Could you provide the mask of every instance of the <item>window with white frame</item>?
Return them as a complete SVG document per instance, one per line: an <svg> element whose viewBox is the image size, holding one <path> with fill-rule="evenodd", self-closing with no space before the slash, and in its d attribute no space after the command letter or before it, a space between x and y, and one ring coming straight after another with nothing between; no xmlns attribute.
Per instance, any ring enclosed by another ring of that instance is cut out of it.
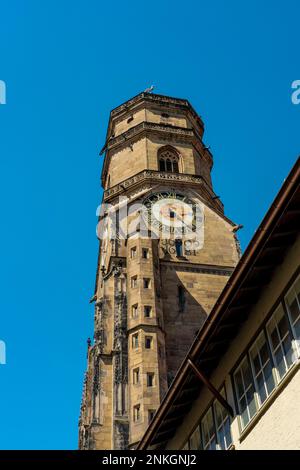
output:
<svg viewBox="0 0 300 470"><path fill-rule="evenodd" d="M237 370L234 375L234 379L237 397L238 407L239 412L241 419L241 423L243 428L245 427L256 412L257 408L254 393L255 391L253 382L251 368L247 357L245 357L240 366Z"/></svg>
<svg viewBox="0 0 300 470"><path fill-rule="evenodd" d="M201 448L201 437L200 428L201 427L197 426L191 435L189 439L189 449L192 450L200 450Z"/></svg>
<svg viewBox="0 0 300 470"><path fill-rule="evenodd" d="M296 355L293 347L291 334L289 329L288 320L284 312L282 304L281 303L272 316L267 325L267 329L276 368L278 376L278 380L281 380L288 370L296 360Z"/></svg>
<svg viewBox="0 0 300 470"><path fill-rule="evenodd" d="M258 399L258 405L261 406L273 390L275 387L275 382L273 373L272 360L270 354L269 348L264 332L262 332L259 336L250 350L250 356L252 368Z"/></svg>
<svg viewBox="0 0 300 470"><path fill-rule="evenodd" d="M222 405L219 401L215 400L213 406L215 419L215 423L217 434L217 448L223 450L228 449L232 443L231 428L230 430L231 423L231 419L226 409ZM226 400L225 389L222 389L221 394Z"/></svg>
<svg viewBox="0 0 300 470"><path fill-rule="evenodd" d="M298 277L290 289L285 297L285 304L286 304L290 320L295 338L298 344L298 348L300 349L300 275Z"/></svg>
<svg viewBox="0 0 300 470"><path fill-rule="evenodd" d="M137 247L132 247L131 250L131 258L135 258L137 255Z"/></svg>
<svg viewBox="0 0 300 470"><path fill-rule="evenodd" d="M298 277L284 298L287 310L284 309L283 303L280 303L263 329L234 373L234 377L235 391L242 430L245 427L284 377L295 362L299 356L299 349L297 349L296 342L300 340L297 334L300 322L299 315L299 304L300 281Z"/></svg>
<svg viewBox="0 0 300 470"><path fill-rule="evenodd" d="M132 278L131 276L131 288L136 288L137 286L137 276L133 276Z"/></svg>
<svg viewBox="0 0 300 470"><path fill-rule="evenodd" d="M209 409L202 420L201 421L202 441L202 445L204 450L215 450L217 449L217 445L215 428L212 408L209 408Z"/></svg>
<svg viewBox="0 0 300 470"><path fill-rule="evenodd" d="M226 450L232 445L231 426L231 419L228 412L218 400L214 400L210 407L200 421L200 423L191 434L187 443L190 450ZM226 399L225 387L223 387L220 393Z"/></svg>

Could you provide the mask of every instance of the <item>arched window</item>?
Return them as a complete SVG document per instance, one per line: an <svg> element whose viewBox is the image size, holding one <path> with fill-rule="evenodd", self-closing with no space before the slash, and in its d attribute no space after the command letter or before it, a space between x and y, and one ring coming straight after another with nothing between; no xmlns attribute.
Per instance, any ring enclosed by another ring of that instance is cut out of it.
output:
<svg viewBox="0 0 300 470"><path fill-rule="evenodd" d="M159 155L159 170L162 171L177 173L179 172L179 157L177 153L171 149L167 149L162 151Z"/></svg>

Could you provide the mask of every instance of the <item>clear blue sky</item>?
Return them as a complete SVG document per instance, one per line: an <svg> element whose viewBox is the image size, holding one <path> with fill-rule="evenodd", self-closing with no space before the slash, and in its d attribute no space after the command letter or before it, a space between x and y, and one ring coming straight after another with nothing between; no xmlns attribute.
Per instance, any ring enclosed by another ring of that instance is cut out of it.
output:
<svg viewBox="0 0 300 470"><path fill-rule="evenodd" d="M7 87L7 105L0 105L0 191L1 199L0 338L7 344L7 365L0 367L0 449L72 449L77 447L77 427L83 375L86 364L86 338L92 335L93 309L88 302L93 294L97 253L95 210L101 199L100 174L102 162L98 154L104 142L109 110L153 84L157 93L188 98L206 123L205 143L211 146L215 162L213 177L216 192L221 195L228 216L245 227L239 234L244 249L299 153L300 106L291 103L291 82L300 78L299 45L299 0L203 1L133 1L23 0L6 0L0 5L0 80L5 80Z"/></svg>

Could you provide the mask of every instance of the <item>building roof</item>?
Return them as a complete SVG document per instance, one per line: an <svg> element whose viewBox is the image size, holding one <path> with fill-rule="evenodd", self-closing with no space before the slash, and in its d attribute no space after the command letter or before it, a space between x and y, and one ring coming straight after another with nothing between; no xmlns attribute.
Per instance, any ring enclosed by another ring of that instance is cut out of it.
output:
<svg viewBox="0 0 300 470"><path fill-rule="evenodd" d="M202 328L195 339L175 378L147 430L136 449L159 448L164 448L166 444L173 436L199 395L202 385L191 365L191 361L206 378L210 376L229 347L232 341L247 318L252 308L256 303L264 288L268 284L275 269L282 262L287 250L294 242L299 233L300 221L300 158L298 158L276 197L253 237Z"/></svg>
<svg viewBox="0 0 300 470"><path fill-rule="evenodd" d="M192 106L187 99L177 98L164 95L145 92L142 92L112 110L110 114L110 119L120 115L121 114L125 114L140 103L143 102L147 102L156 103L160 106L166 106L171 108L186 109L190 111L193 116L200 126L204 126L201 118Z"/></svg>

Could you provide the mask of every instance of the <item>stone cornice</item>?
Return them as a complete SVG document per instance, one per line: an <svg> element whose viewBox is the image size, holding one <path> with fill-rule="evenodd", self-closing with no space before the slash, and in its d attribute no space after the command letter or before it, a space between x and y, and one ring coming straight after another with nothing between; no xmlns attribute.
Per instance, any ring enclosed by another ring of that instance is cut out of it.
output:
<svg viewBox="0 0 300 470"><path fill-rule="evenodd" d="M231 275L235 268L234 266L224 266L200 264L196 263L194 264L189 262L171 261L165 261L162 259L160 259L160 263L162 267L167 267L178 271L193 272L199 272L199 273L215 275L231 276Z"/></svg>
<svg viewBox="0 0 300 470"><path fill-rule="evenodd" d="M123 113L125 113L138 103L144 101L155 103L161 106L167 106L175 108L187 109L190 111L194 118L200 125L203 129L203 123L200 117L196 112L188 100L184 99L170 97L165 95L161 95L150 93L145 93L145 92L138 95L127 101L121 105L113 109L110 114L110 119L111 119Z"/></svg>
<svg viewBox="0 0 300 470"><path fill-rule="evenodd" d="M167 124L155 123L144 121L132 127L126 131L119 135L110 139L107 143L106 147L106 151L113 149L129 141L136 136L142 133L149 131L179 136L184 141L189 140L195 136L193 129L184 128Z"/></svg>
<svg viewBox="0 0 300 470"><path fill-rule="evenodd" d="M121 194L125 191L130 190L138 184L148 181L178 183L185 184L191 186L191 185L201 186L203 190L203 194L213 207L223 215L223 205L219 199L212 200L215 194L209 185L205 181L202 176L178 173L170 173L151 170L144 170L112 187L104 191L104 201L107 202L113 198Z"/></svg>

